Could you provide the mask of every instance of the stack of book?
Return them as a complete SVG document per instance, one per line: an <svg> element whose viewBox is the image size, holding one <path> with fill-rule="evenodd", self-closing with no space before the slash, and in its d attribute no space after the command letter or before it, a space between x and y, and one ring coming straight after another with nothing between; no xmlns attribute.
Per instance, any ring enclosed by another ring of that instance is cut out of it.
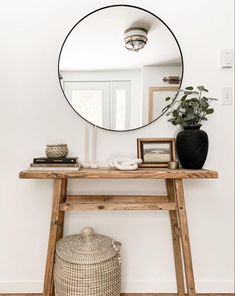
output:
<svg viewBox="0 0 235 296"><path fill-rule="evenodd" d="M53 159L45 157L39 157L33 159L33 163L30 164L29 170L48 171L54 170L57 171L77 171L79 170L81 166L78 158L76 157L57 158Z"/></svg>

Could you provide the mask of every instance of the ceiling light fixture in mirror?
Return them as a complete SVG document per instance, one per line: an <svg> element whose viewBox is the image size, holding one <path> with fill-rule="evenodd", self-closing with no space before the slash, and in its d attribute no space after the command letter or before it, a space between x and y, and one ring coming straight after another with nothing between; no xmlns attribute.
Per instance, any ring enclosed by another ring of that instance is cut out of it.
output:
<svg viewBox="0 0 235 296"><path fill-rule="evenodd" d="M147 30L143 28L130 28L125 31L125 46L128 50L137 52L145 46L147 42Z"/></svg>

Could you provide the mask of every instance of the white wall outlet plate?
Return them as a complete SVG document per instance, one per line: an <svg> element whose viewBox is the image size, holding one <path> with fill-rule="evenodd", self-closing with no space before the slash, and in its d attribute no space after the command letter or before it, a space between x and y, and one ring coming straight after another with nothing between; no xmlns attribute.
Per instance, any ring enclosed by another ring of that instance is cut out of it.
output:
<svg viewBox="0 0 235 296"><path fill-rule="evenodd" d="M233 101L232 88L223 88L222 91L222 104L225 105L232 105Z"/></svg>
<svg viewBox="0 0 235 296"><path fill-rule="evenodd" d="M232 68L233 66L233 50L221 50L220 53L220 67L223 68Z"/></svg>

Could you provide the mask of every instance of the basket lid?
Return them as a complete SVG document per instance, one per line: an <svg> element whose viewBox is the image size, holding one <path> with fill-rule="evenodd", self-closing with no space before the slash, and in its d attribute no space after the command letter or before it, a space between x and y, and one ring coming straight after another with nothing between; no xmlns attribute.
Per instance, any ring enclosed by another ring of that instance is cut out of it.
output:
<svg viewBox="0 0 235 296"><path fill-rule="evenodd" d="M116 241L111 238L94 232L93 228L89 227L82 228L81 234L78 234L67 236L58 241L56 247L56 254L62 259L66 261L71 263L84 264L91 264L103 262L119 254L121 243Z"/></svg>

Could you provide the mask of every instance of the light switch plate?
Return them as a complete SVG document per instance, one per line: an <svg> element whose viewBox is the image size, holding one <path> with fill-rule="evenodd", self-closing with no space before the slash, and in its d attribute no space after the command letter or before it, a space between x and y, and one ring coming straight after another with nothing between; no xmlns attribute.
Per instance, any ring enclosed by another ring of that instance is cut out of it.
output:
<svg viewBox="0 0 235 296"><path fill-rule="evenodd" d="M223 88L222 91L222 104L225 105L232 105L233 101L232 92L232 88Z"/></svg>
<svg viewBox="0 0 235 296"><path fill-rule="evenodd" d="M232 68L233 66L233 50L221 50L220 55L220 67L223 68Z"/></svg>

